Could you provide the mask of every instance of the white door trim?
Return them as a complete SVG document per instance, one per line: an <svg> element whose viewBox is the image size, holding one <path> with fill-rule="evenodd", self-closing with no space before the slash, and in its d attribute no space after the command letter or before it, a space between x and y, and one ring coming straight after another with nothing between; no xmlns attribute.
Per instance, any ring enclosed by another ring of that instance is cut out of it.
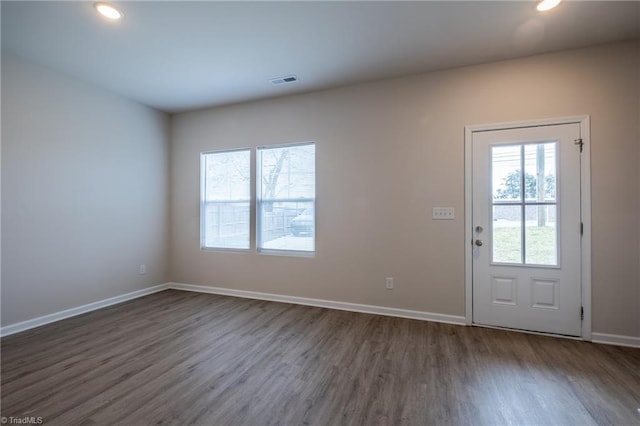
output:
<svg viewBox="0 0 640 426"><path fill-rule="evenodd" d="M487 131L576 123L580 125L580 132L583 143L583 150L581 160L581 212L583 227L581 254L581 294L584 311L584 318L582 324L582 339L591 341L591 220L590 131L590 116L585 115L581 116L567 117L503 123L465 126L465 283L465 323L470 326L473 322L472 298L473 290L472 240L473 236L472 213L472 139L473 133Z"/></svg>

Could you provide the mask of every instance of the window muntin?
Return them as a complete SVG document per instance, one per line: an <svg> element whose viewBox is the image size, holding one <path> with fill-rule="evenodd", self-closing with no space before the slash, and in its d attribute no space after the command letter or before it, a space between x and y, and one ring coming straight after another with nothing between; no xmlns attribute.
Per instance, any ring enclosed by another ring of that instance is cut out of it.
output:
<svg viewBox="0 0 640 426"><path fill-rule="evenodd" d="M261 252L313 254L315 249L315 143L310 143L259 147L257 151L257 172L256 176L257 192L257 250Z"/></svg>
<svg viewBox="0 0 640 426"><path fill-rule="evenodd" d="M251 192L250 159L251 153L249 149L211 152L201 154L201 172L202 180L201 203L201 249L217 249L248 250L250 246L250 214Z"/></svg>
<svg viewBox="0 0 640 426"><path fill-rule="evenodd" d="M542 142L521 144L497 145L491 147L491 169L492 195L491 222L492 264L499 264L558 267L558 217L559 209L557 195L557 142Z"/></svg>

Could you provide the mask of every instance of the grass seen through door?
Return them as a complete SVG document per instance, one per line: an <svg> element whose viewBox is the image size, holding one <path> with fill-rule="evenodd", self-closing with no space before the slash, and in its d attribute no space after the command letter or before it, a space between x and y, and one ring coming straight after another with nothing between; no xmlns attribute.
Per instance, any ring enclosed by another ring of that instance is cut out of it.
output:
<svg viewBox="0 0 640 426"><path fill-rule="evenodd" d="M527 224L525 231L525 248L526 264L541 265L557 265L556 240L556 230L555 226L539 226ZM521 230L520 226L508 226L494 226L493 233L493 258L494 262L503 263L513 263L522 264Z"/></svg>

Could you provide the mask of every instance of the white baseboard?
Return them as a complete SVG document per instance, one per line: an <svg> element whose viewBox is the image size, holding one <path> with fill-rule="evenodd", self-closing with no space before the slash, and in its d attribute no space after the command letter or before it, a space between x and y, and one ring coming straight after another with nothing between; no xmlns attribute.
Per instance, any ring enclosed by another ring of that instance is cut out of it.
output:
<svg viewBox="0 0 640 426"><path fill-rule="evenodd" d="M319 307L356 312L389 316L460 325L465 325L465 316L460 316L409 310L379 306L284 295L188 284L170 282L117 296L10 325L0 328L0 336L3 337L71 317L158 292L171 289L231 296ZM618 335L593 332L591 338L592 343L615 345L640 348L640 337Z"/></svg>
<svg viewBox="0 0 640 426"><path fill-rule="evenodd" d="M169 285L165 283L121 295L98 301L77 307L50 314L25 321L9 325L1 328L0 335L3 337L50 323L89 312L112 305L137 298L168 289Z"/></svg>
<svg viewBox="0 0 640 426"><path fill-rule="evenodd" d="M465 325L465 317L452 315L425 312L378 306L309 298L257 292L216 287L178 283L169 283L169 288L179 290L231 296L296 304L341 310L397 317L429 321L460 325Z"/></svg>
<svg viewBox="0 0 640 426"><path fill-rule="evenodd" d="M606 344L639 348L640 348L640 337L636 337L619 335L600 333L592 332L592 343Z"/></svg>

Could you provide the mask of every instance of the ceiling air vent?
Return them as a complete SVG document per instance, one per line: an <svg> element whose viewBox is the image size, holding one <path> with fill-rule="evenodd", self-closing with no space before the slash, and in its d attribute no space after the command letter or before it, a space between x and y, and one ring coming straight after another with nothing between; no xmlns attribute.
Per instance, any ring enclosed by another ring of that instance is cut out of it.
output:
<svg viewBox="0 0 640 426"><path fill-rule="evenodd" d="M272 79L268 80L270 81L272 85L277 85L293 83L298 81L298 80L297 76L293 75L290 75L286 76Z"/></svg>

